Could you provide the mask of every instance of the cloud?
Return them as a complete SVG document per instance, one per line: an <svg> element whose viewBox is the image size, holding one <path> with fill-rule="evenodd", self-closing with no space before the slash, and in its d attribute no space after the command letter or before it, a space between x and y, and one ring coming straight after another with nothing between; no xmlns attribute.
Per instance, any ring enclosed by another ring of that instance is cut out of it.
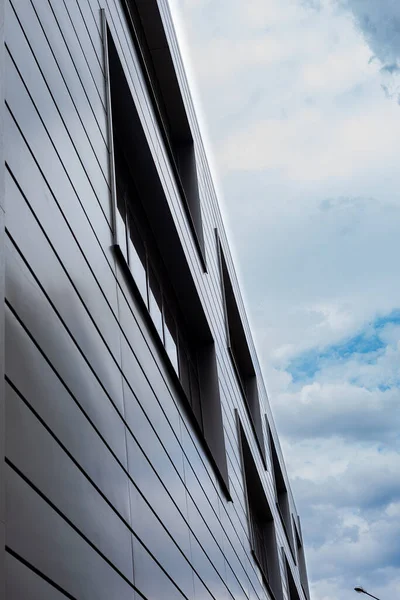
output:
<svg viewBox="0 0 400 600"><path fill-rule="evenodd" d="M400 424L400 417L398 413L399 389L371 390L348 383L314 383L303 386L299 392L285 392L276 397L274 403L274 411L281 433L293 439L313 439L334 437L352 441L364 441L390 444L396 441Z"/></svg>
<svg viewBox="0 0 400 600"><path fill-rule="evenodd" d="M397 310L386 316L377 318L360 332L338 343L321 349L315 348L297 356L289 362L286 369L291 375L293 381L311 380L324 367L336 365L340 367L343 363L352 359L369 364L376 364L382 356L382 349L388 350L386 343L388 339L387 331L395 344L399 338L400 310ZM387 382L387 372L385 376Z"/></svg>
<svg viewBox="0 0 400 600"><path fill-rule="evenodd" d="M267 376L268 388L274 398L274 372L269 368L284 369L295 356L298 361L323 361L323 349L353 339L376 318L377 314L389 314L395 307L400 298L400 282L397 276L397 253L400 249L397 223L400 218L400 210L395 205L368 198L332 198L312 201L311 192L307 204L298 199L299 190L294 189L292 198L273 193L264 206L261 198L252 200L253 210L257 217L245 212L245 204L240 202L241 188L232 184L231 207L232 230L235 235L237 254L243 266L240 274L248 300L252 308L252 321L258 347ZM248 190L252 190L251 176L248 175Z"/></svg>
<svg viewBox="0 0 400 600"><path fill-rule="evenodd" d="M360 583L382 599L400 596L399 534L400 486L399 397L400 329L397 310L400 304L400 278L398 274L400 203L400 172L398 166L400 79L400 2L394 0L242 0L174 0L180 11L181 32L186 31L185 61L198 91L195 97L214 170L241 283L302 523L313 600L355 600L353 586Z"/></svg>
<svg viewBox="0 0 400 600"><path fill-rule="evenodd" d="M311 587L313 600L337 600L339 597L345 600L355 600L355 593L353 590L354 585L361 584L380 598L394 598L398 597L400 590L400 583L397 569L389 568L385 569L373 570L372 573L346 580L344 576L339 576L325 579L321 579Z"/></svg>
<svg viewBox="0 0 400 600"><path fill-rule="evenodd" d="M364 37L373 55L371 60L376 59L382 65L380 71L384 80L380 86L387 99L394 100L400 106L400 4L395 0L381 0L377 3L373 0L337 0L340 6L351 14L358 29Z"/></svg>
<svg viewBox="0 0 400 600"><path fill-rule="evenodd" d="M281 391L275 396L274 411L283 442L283 448L296 498L301 508L308 558L314 583L312 588L316 598L329 598L339 591L342 598L350 597L352 588L356 583L369 584L376 594L380 589L384 598L389 590L397 589L400 576L400 556L398 552L400 492L400 437L399 385L400 342L399 311L375 319L365 330L344 342L321 351L322 360L316 374L306 383L294 383L292 378L281 381ZM379 389L383 382L386 389Z"/></svg>
<svg viewBox="0 0 400 600"><path fill-rule="evenodd" d="M203 50L201 58L199 62L199 75L207 78L208 84L211 86L222 79L227 82L241 72L249 68L254 69L263 68L276 62L287 58L288 54L287 48L272 37L263 36L258 38L241 40L236 40L224 38L216 38L210 41Z"/></svg>
<svg viewBox="0 0 400 600"><path fill-rule="evenodd" d="M396 587L399 582L399 562L398 543L400 527L397 511L400 497L400 487L397 474L400 467L400 454L391 450L383 453L378 444L346 442L339 438L316 442L311 440L294 443L287 442L283 448L292 474L292 483L296 497L302 508L302 525L305 536L308 563L311 567L313 598L339 597L351 600L354 585L361 583L377 594Z"/></svg>
<svg viewBox="0 0 400 600"><path fill-rule="evenodd" d="M356 23L374 54L379 59L383 65L389 65L395 63L400 56L400 6L397 0L380 0L377 2L374 0L340 0L343 7L351 11L354 17Z"/></svg>
<svg viewBox="0 0 400 600"><path fill-rule="evenodd" d="M378 113L367 106L357 115L339 116L334 112L331 116L317 107L304 108L289 119L265 119L234 133L225 139L221 145L219 164L223 169L235 171L249 171L266 170L279 171L281 176L298 182L327 182L335 178L346 179L359 176L367 170L384 169L392 163L397 150L400 133L400 121L394 121L390 129L386 127L387 119L387 111ZM301 151L306 147L307 153Z"/></svg>
<svg viewBox="0 0 400 600"><path fill-rule="evenodd" d="M396 63L392 63L386 65L381 68L381 72L385 72L391 74L397 73L400 72L400 66Z"/></svg>

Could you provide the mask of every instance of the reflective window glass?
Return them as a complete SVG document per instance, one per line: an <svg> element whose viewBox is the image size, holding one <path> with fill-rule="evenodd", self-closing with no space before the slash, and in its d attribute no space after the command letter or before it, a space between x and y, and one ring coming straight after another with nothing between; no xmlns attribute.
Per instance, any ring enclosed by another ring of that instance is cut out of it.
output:
<svg viewBox="0 0 400 600"><path fill-rule="evenodd" d="M193 410L196 416L198 422L202 427L202 415L201 411L200 390L198 376L197 367L190 360L189 364L190 380L190 402Z"/></svg>
<svg viewBox="0 0 400 600"><path fill-rule="evenodd" d="M173 318L171 313L164 299L164 328L165 348L168 355L177 373L179 369L178 364L177 330L175 319Z"/></svg>
<svg viewBox="0 0 400 600"><path fill-rule="evenodd" d="M130 239L128 240L129 266L137 286L147 307L148 305L147 283L146 268L146 257L145 248L136 226L133 219L130 217L129 226Z"/></svg>
<svg viewBox="0 0 400 600"><path fill-rule="evenodd" d="M123 191L120 187L117 190L117 203L116 220L117 236L118 244L123 255L126 261L127 259L128 261L127 246L126 215L126 211L125 196Z"/></svg>
<svg viewBox="0 0 400 600"><path fill-rule="evenodd" d="M116 225L117 229L117 238L119 247L126 261L128 260L127 249L127 234L126 229L125 222L122 218L121 214L118 210L116 217L117 221Z"/></svg>
<svg viewBox="0 0 400 600"><path fill-rule="evenodd" d="M158 332L163 343L164 343L163 326L162 303L162 298L161 289L157 278L152 269L150 267L149 272L149 310L154 324Z"/></svg>
<svg viewBox="0 0 400 600"><path fill-rule="evenodd" d="M253 541L254 551L258 560L263 571L264 576L268 578L268 560L266 548L266 544L265 535L264 531L265 527L264 523L259 518L254 508L250 505L250 514L249 514L253 537Z"/></svg>
<svg viewBox="0 0 400 600"><path fill-rule="evenodd" d="M179 377L183 388L189 400L190 398L190 382L189 367L189 363L186 351L186 347L180 335L179 340Z"/></svg>

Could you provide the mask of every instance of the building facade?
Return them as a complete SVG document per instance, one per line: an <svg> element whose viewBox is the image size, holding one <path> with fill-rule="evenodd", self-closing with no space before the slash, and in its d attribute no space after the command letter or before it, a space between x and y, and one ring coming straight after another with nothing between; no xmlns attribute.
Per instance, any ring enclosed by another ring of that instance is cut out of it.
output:
<svg viewBox="0 0 400 600"><path fill-rule="evenodd" d="M1 45L0 209L1 223L1 369L5 372L0 407L0 597L9 600L55 600L196 599L309 600L302 535L231 258L168 7L167 0L7 0L1 3L0 28Z"/></svg>

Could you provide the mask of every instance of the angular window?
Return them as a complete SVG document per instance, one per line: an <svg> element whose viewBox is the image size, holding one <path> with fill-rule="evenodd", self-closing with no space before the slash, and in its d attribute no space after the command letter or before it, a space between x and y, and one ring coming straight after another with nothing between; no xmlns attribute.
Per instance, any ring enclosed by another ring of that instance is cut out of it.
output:
<svg viewBox="0 0 400 600"><path fill-rule="evenodd" d="M292 528L288 493L283 474L276 449L271 430L267 422L267 425L273 470L273 475L276 497L276 502L286 536L294 561L296 561Z"/></svg>
<svg viewBox="0 0 400 600"><path fill-rule="evenodd" d="M176 322L168 306L164 305L164 326L165 348L169 358L175 370L177 371L179 370L178 357L178 332Z"/></svg>
<svg viewBox="0 0 400 600"><path fill-rule="evenodd" d="M150 328L160 348L164 349L165 363L175 378L186 401L185 407L197 431L225 492L229 496L228 476L214 342L163 189L152 154L131 94L118 53L103 14L108 99L110 152L110 164L112 176L112 194L114 217L114 244L135 295L139 299Z"/></svg>
<svg viewBox="0 0 400 600"><path fill-rule="evenodd" d="M238 380L260 452L265 466L266 464L265 450L259 399L256 375L242 322L228 270L227 265L219 239L217 234L217 243L220 260L220 266L225 312L228 347L235 371Z"/></svg>
<svg viewBox="0 0 400 600"><path fill-rule="evenodd" d="M307 573L303 543L302 542L301 529L299 517L297 517L298 523L298 528L294 522L294 528L296 540L297 551L298 561L298 565L300 577L302 588L307 599L310 598Z"/></svg>
<svg viewBox="0 0 400 600"><path fill-rule="evenodd" d="M260 569L267 588L276 600L282 600L282 587L280 574L278 550L276 540L275 527L271 511L267 500L243 429L236 411L242 462L243 477L247 508L251 548L255 559Z"/></svg>
<svg viewBox="0 0 400 600"><path fill-rule="evenodd" d="M146 305L146 307L149 303L147 287L147 258L145 246L137 227L131 209L131 202L129 202L129 198L127 198L128 210L128 219L126 228L129 232L128 239L128 264L142 298ZM117 218L122 219L122 215L120 213Z"/></svg>
<svg viewBox="0 0 400 600"><path fill-rule="evenodd" d="M154 326L155 326L161 341L164 343L164 329L163 308L162 293L159 280L152 267L149 267L149 284L148 288L149 302L149 310Z"/></svg>
<svg viewBox="0 0 400 600"><path fill-rule="evenodd" d="M200 257L204 270L206 270L205 259L204 241L194 145L185 107L171 54L168 45L160 13L156 2L134 2L125 0L123 4L133 38L142 66L142 71L147 84L147 88L170 162Z"/></svg>
<svg viewBox="0 0 400 600"><path fill-rule="evenodd" d="M288 600L301 600L290 566L282 547L282 552L284 560L286 575L287 586L288 594Z"/></svg>

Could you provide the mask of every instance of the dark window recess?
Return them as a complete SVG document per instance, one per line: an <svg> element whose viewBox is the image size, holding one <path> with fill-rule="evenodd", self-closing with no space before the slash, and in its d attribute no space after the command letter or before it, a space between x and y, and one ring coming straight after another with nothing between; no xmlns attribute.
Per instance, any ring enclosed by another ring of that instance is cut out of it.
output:
<svg viewBox="0 0 400 600"><path fill-rule="evenodd" d="M156 2L144 2L140 0L125 0L123 3L146 81L148 90L174 173L204 269L205 265L204 239L203 234L199 191L194 146L191 132L175 69L165 33L160 13Z"/></svg>
<svg viewBox="0 0 400 600"><path fill-rule="evenodd" d="M301 600L290 566L283 549L282 547L282 551L284 558L288 591L288 596L289 600Z"/></svg>
<svg viewBox="0 0 400 600"><path fill-rule="evenodd" d="M276 600L282 600L282 585L280 573L278 550L276 540L275 527L272 514L267 500L252 456L251 451L236 411L242 460L242 468L244 476L244 486L247 499L247 509L249 526L250 540L253 554L258 564L268 589Z"/></svg>
<svg viewBox="0 0 400 600"><path fill-rule="evenodd" d="M278 510L294 561L296 562L296 558L295 553L290 510L288 493L275 445L269 425L267 425L273 470L273 474L276 496L276 501Z"/></svg>
<svg viewBox="0 0 400 600"><path fill-rule="evenodd" d="M225 493L229 496L228 476L214 342L164 192L114 43L108 28L105 23L106 57L109 79L108 92L111 150L111 170L113 178L114 242L120 259L159 346L164 351L165 363L180 385L186 408L215 469Z"/></svg>
<svg viewBox="0 0 400 600"><path fill-rule="evenodd" d="M219 239L217 234L217 242L220 259L220 265L227 331L227 335L228 347L235 370L236 375L243 395L250 419L265 467L266 461L264 440L256 375L248 346L244 329L235 297L226 262Z"/></svg>
<svg viewBox="0 0 400 600"><path fill-rule="evenodd" d="M295 533L297 550L298 562L299 571L302 588L307 599L311 598L310 597L308 583L307 573L303 543L302 542L301 529L299 517L297 517L298 523L298 528L294 522L294 529Z"/></svg>

